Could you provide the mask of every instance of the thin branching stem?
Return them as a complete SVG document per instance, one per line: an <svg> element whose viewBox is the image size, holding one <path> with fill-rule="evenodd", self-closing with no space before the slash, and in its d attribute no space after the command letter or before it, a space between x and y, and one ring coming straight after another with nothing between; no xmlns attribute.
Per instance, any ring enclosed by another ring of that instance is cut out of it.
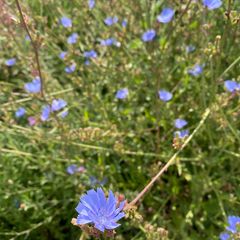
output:
<svg viewBox="0 0 240 240"><path fill-rule="evenodd" d="M30 41L34 51L36 61L38 73L41 80L41 95L44 99L44 81L42 73L41 68L39 57L38 45L36 41L34 41L32 36L27 25L26 21L25 21L21 6L19 0L15 0L21 20L22 24L30 39Z"/></svg>
<svg viewBox="0 0 240 240"><path fill-rule="evenodd" d="M201 120L198 125L193 132L186 140L179 150L174 154L164 166L157 174L146 186L136 197L136 198L129 203L125 208L126 209L130 208L130 207L135 205L148 191L163 173L167 171L169 167L170 166L172 165L178 156L191 140L193 137L199 130L206 120L210 113L210 109L208 108L207 108L204 113Z"/></svg>

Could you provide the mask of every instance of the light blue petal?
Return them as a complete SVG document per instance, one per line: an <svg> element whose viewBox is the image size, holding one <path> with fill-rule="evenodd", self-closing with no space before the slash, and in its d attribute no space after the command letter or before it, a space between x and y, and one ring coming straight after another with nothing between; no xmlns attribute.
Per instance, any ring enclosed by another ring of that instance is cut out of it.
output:
<svg viewBox="0 0 240 240"><path fill-rule="evenodd" d="M112 191L110 189L109 194L108 200L107 202L106 215L110 216L108 215L110 215L115 211L116 207L116 199Z"/></svg>
<svg viewBox="0 0 240 240"><path fill-rule="evenodd" d="M237 82L230 80L226 80L224 83L225 87L227 90L227 91L231 92L235 91L238 87L238 86Z"/></svg>
<svg viewBox="0 0 240 240"><path fill-rule="evenodd" d="M77 224L81 224L79 225L83 224L86 224L92 222L87 216L78 215L77 220Z"/></svg>
<svg viewBox="0 0 240 240"><path fill-rule="evenodd" d="M120 211L124 208L126 201L122 201L119 205L119 206L114 212L111 216L113 218L120 213Z"/></svg>
<svg viewBox="0 0 240 240"><path fill-rule="evenodd" d="M100 205L102 206L100 207L106 209L106 205L107 203L105 195L102 189L100 188L98 188L97 191L99 202Z"/></svg>
<svg viewBox="0 0 240 240"><path fill-rule="evenodd" d="M95 227L96 228L102 232L104 232L105 228L104 229L104 225L97 223L94 225Z"/></svg>
<svg viewBox="0 0 240 240"><path fill-rule="evenodd" d="M173 9L169 8L165 8L157 18L158 21L162 23L167 23L171 21L173 17L175 12L174 11Z"/></svg>
<svg viewBox="0 0 240 240"><path fill-rule="evenodd" d="M113 219L114 222L116 222L125 216L125 214L126 213L122 212L120 213L115 217Z"/></svg>
<svg viewBox="0 0 240 240"><path fill-rule="evenodd" d="M231 236L227 233L223 233L221 234L220 235L220 240L228 240L230 237Z"/></svg>
<svg viewBox="0 0 240 240"><path fill-rule="evenodd" d="M114 222L109 222L105 224L104 225L105 228L110 230L113 229L117 228L117 227L121 225Z"/></svg>

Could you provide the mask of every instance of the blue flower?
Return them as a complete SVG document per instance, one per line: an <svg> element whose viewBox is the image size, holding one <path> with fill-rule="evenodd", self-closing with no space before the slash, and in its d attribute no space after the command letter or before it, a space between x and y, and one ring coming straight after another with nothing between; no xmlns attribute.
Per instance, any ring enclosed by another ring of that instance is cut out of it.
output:
<svg viewBox="0 0 240 240"><path fill-rule="evenodd" d="M189 130L183 130L179 131L176 131L174 134L175 137L178 137L182 139L183 138L187 137L189 134Z"/></svg>
<svg viewBox="0 0 240 240"><path fill-rule="evenodd" d="M196 77L200 75L203 71L203 67L201 65L197 64L192 68L188 70L188 72L189 74Z"/></svg>
<svg viewBox="0 0 240 240"><path fill-rule="evenodd" d="M169 8L164 8L161 13L157 18L158 22L165 23L167 23L171 21L175 13L175 11L173 9Z"/></svg>
<svg viewBox="0 0 240 240"><path fill-rule="evenodd" d="M225 229L231 232L232 233L236 233L237 231L237 224L239 224L240 226L240 217L236 216L228 216L228 222L229 226Z"/></svg>
<svg viewBox="0 0 240 240"><path fill-rule="evenodd" d="M10 66L8 67L15 65L16 63L16 58L12 58L5 61L6 66Z"/></svg>
<svg viewBox="0 0 240 240"><path fill-rule="evenodd" d="M220 0L203 0L203 5L209 9L209 10L213 10L218 8L222 5L222 1Z"/></svg>
<svg viewBox="0 0 240 240"><path fill-rule="evenodd" d="M151 30L147 30L147 31L143 33L142 38L143 41L146 42L152 41L154 39L156 35L156 33L154 29L149 29Z"/></svg>
<svg viewBox="0 0 240 240"><path fill-rule="evenodd" d="M121 24L122 26L122 27L126 28L127 24L127 20L124 19Z"/></svg>
<svg viewBox="0 0 240 240"><path fill-rule="evenodd" d="M225 88L228 90L226 91L233 92L236 90L240 90L240 85L236 82L231 80L227 80L224 82Z"/></svg>
<svg viewBox="0 0 240 240"><path fill-rule="evenodd" d="M72 20L71 19L64 16L65 17L62 17L60 21L62 25L66 28L72 27Z"/></svg>
<svg viewBox="0 0 240 240"><path fill-rule="evenodd" d="M76 208L76 210L79 214L77 218L77 224L93 224L95 228L102 232L109 230L117 228L120 224L117 223L117 221L124 217L126 213L122 212L126 201L122 201L118 206L117 200L112 191L109 191L108 197L107 199L102 189L99 188L95 191L94 189L87 191L87 193L80 198L80 201Z"/></svg>
<svg viewBox="0 0 240 240"><path fill-rule="evenodd" d="M79 167L75 164L71 164L73 165L68 166L66 170L68 174L72 175L78 172L84 172L86 170L85 167L81 166Z"/></svg>
<svg viewBox="0 0 240 240"><path fill-rule="evenodd" d="M158 93L159 97L162 101L166 102L172 99L172 95L173 97L172 93L169 92L165 90L160 90Z"/></svg>
<svg viewBox="0 0 240 240"><path fill-rule="evenodd" d="M40 92L41 88L41 82L40 77L36 77L36 78L31 81L33 82L26 83L25 86L24 85L26 91L30 93L36 93Z"/></svg>
<svg viewBox="0 0 240 240"><path fill-rule="evenodd" d="M41 115L41 119L42 121L46 121L49 117L51 112L51 107L48 105L47 105L43 107Z"/></svg>
<svg viewBox="0 0 240 240"><path fill-rule="evenodd" d="M69 66L65 67L65 71L66 73L70 73L74 72L76 68L76 64L74 63Z"/></svg>
<svg viewBox="0 0 240 240"><path fill-rule="evenodd" d="M77 170L77 165L73 164L69 166L68 166L66 170L68 174L73 175Z"/></svg>
<svg viewBox="0 0 240 240"><path fill-rule="evenodd" d="M115 17L107 17L104 21L105 24L109 26L110 26L118 22L118 17L114 16Z"/></svg>
<svg viewBox="0 0 240 240"><path fill-rule="evenodd" d="M52 111L58 111L62 109L67 105L66 101L65 101L62 99L54 99L52 102L52 103L51 107Z"/></svg>
<svg viewBox="0 0 240 240"><path fill-rule="evenodd" d="M191 53L191 52L195 51L196 47L192 45L188 45L187 47L186 45L186 51L187 53Z"/></svg>
<svg viewBox="0 0 240 240"><path fill-rule="evenodd" d="M96 58L97 56L97 55L96 51L92 50L88 51L85 51L83 54L85 58Z"/></svg>
<svg viewBox="0 0 240 240"><path fill-rule="evenodd" d="M129 93L127 88L122 89L118 90L115 96L117 99L122 99L126 98Z"/></svg>
<svg viewBox="0 0 240 240"><path fill-rule="evenodd" d="M87 66L90 65L90 61L88 60L89 59L85 60L84 64Z"/></svg>
<svg viewBox="0 0 240 240"><path fill-rule="evenodd" d="M105 46L110 46L116 44L117 42L115 38L107 38L109 39L101 40L100 45Z"/></svg>
<svg viewBox="0 0 240 240"><path fill-rule="evenodd" d="M101 181L96 178L97 177L92 176L91 175L89 179L90 181L90 185L93 186L99 185L104 186L107 182L108 180L105 176Z"/></svg>
<svg viewBox="0 0 240 240"><path fill-rule="evenodd" d="M186 126L188 123L186 120L182 119L176 119L175 122L175 127L179 129L180 129Z"/></svg>
<svg viewBox="0 0 240 240"><path fill-rule="evenodd" d="M89 9L93 9L95 5L95 0L89 0L88 3Z"/></svg>
<svg viewBox="0 0 240 240"><path fill-rule="evenodd" d="M68 110L66 110L60 113L61 118L65 118L68 114L69 113Z"/></svg>
<svg viewBox="0 0 240 240"><path fill-rule="evenodd" d="M26 42L27 41L31 41L30 36L27 34L25 37Z"/></svg>
<svg viewBox="0 0 240 240"><path fill-rule="evenodd" d="M67 39L67 43L70 44L75 44L76 43L78 38L78 34L76 33L74 33L70 35Z"/></svg>
<svg viewBox="0 0 240 240"><path fill-rule="evenodd" d="M19 118L25 115L26 111L23 107L20 107L20 109L19 107L15 113L15 115L18 119Z"/></svg>
<svg viewBox="0 0 240 240"><path fill-rule="evenodd" d="M220 240L228 240L230 237L231 236L227 233L221 233L220 236Z"/></svg>
<svg viewBox="0 0 240 240"><path fill-rule="evenodd" d="M67 53L68 52L64 51L60 53L59 56L60 59L64 59L67 54Z"/></svg>

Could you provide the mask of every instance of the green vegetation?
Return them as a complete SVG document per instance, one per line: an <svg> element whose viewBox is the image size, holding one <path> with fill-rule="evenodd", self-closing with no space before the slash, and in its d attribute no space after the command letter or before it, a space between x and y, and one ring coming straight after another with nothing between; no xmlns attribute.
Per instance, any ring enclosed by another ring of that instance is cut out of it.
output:
<svg viewBox="0 0 240 240"><path fill-rule="evenodd" d="M110 190L124 195L128 202L134 199L137 195L182 145L187 138L174 137L174 120L180 118L189 122L185 128L192 133L201 120L206 109L210 109L210 114L188 144L178 155L175 162L157 181L148 193L141 199L134 219L120 219L121 226L116 229L115 239L125 240L161 239L158 227L166 229L171 240L188 240L219 239L219 234L224 231L227 215L239 215L240 203L240 128L239 91L229 92L224 86L224 81L229 80L240 82L240 40L239 2L225 0L220 8L212 10L203 7L202 1L124 0L96 1L95 7L90 11L87 1L35 0L20 1L24 16L38 51L42 73L44 97L39 93L29 94L23 86L39 75L33 48L20 21L19 13L14 0L8 4L0 0L4 9L0 16L0 109L0 239L62 240L89 239L81 230L71 224L71 219L77 216L75 209L81 195L88 190L97 187L102 180L106 191ZM54 111L46 122L41 120L42 107L58 98L66 100L69 114L63 119L60 111ZM165 25L155 20L165 6L175 9L174 19ZM156 37L150 42L141 41L142 34L149 29L155 29ZM173 93L172 99L166 102L159 99L158 92L161 88ZM63 15L72 19L72 28L65 28L58 22ZM71 175L65 170L73 163L86 169ZM83 52L95 49L98 56L90 59L87 66ZM197 77L187 72L199 63L204 69ZM104 25L104 19L109 16L118 16L118 22L111 26ZM129 93L125 99L116 99L117 90L128 88ZM118 41L112 46L101 46L101 40L113 37ZM67 39L73 32L78 34L77 44L68 44ZM14 114L20 106L26 109L26 114L18 119ZM5 60L16 57L16 65L9 67L5 65ZM77 67L72 73L66 73L64 69L74 63ZM33 126L29 125L28 117L34 117L36 122ZM68 52L63 60L58 57L63 50ZM186 52L186 46L195 46L195 51ZM120 24L126 19L128 25L124 27Z"/></svg>

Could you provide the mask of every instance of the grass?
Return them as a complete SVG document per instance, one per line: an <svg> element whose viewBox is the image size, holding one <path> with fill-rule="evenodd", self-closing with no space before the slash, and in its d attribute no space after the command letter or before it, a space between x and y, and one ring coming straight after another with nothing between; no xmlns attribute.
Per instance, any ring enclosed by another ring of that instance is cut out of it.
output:
<svg viewBox="0 0 240 240"><path fill-rule="evenodd" d="M210 114L197 133L177 157L175 162L161 177L146 195L140 200L135 218L120 220L121 226L116 231L116 239L161 239L160 234L156 236L157 228L165 228L169 233L169 240L180 240L218 239L226 224L227 215L239 215L240 196L239 185L240 136L239 127L239 93L234 95L226 91L223 81L230 79L240 80L239 27L234 16L238 14L240 7L237 1L224 1L221 8L211 11L203 7L201 2L175 1L109 1L108 3L97 1L95 8L90 11L86 1L20 1L24 13L28 18L28 26L33 37L39 44L39 55L41 68L45 82L44 88L45 100L38 94L28 94L24 89L24 84L31 81L36 70L36 63L30 42L25 41L26 34L20 24L20 19L14 2L4 7L7 13L15 16L16 22L0 25L0 173L0 239L57 239L89 239L82 231L70 223L72 218L77 216L75 209L81 195L86 191L99 185L91 185L90 176L96 177L99 182L106 178L105 190L111 189L124 195L130 203L137 195L179 149L183 145L183 140L174 138L174 119L183 118L188 121L187 127L191 134L201 121L203 113L209 108ZM54 98L62 98L67 102L68 116L63 119L57 115L52 115L49 121L40 122L41 107ZM174 20L167 24L161 24L156 21L157 16L166 5L176 9ZM141 39L142 32L152 28L156 30L157 36L152 42L144 43ZM188 70L197 63L204 64L203 73L196 78L188 74ZM90 60L90 66L84 64L83 52L93 49L98 53L98 58ZM170 102L160 102L158 94L159 89L166 89L174 95ZM99 41L114 36L122 46L101 47ZM86 167L86 172L69 175L65 169L72 164ZM59 24L59 19L65 15L73 19L73 28L67 29ZM104 17L118 15L119 23L108 28L104 23ZM115 98L116 91L127 87L130 93L126 99L120 100ZM65 40L73 32L80 34L77 43L69 46ZM18 107L26 107L27 113L23 118L16 118L14 114ZM72 74L65 73L64 68L74 62L78 66ZM12 67L5 66L5 60L12 57L17 57L17 63ZM37 118L37 125L30 127L27 119L30 115ZM191 53L186 53L185 47L193 44L197 49ZM61 51L68 51L67 57L62 61L58 56ZM127 19L128 23L126 29L121 26L122 19ZM226 10L231 15L230 19L225 16ZM138 213L142 216L141 222Z"/></svg>

